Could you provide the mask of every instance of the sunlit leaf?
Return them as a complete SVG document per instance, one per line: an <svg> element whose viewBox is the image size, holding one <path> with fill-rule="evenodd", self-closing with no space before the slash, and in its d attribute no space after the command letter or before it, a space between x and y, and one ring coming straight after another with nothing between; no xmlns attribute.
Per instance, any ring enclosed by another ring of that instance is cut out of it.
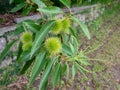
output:
<svg viewBox="0 0 120 90"><path fill-rule="evenodd" d="M43 26L39 32L37 34L35 38L35 40L32 47L31 52L31 58L33 55L41 45L49 31L51 30L55 22L56 21L50 21L48 22L44 25Z"/></svg>
<svg viewBox="0 0 120 90"><path fill-rule="evenodd" d="M33 67L30 78L30 84L32 84L35 79L41 71L45 63L45 59L46 61L45 57L46 51L41 51L36 58L35 62L33 66Z"/></svg>
<svg viewBox="0 0 120 90"><path fill-rule="evenodd" d="M35 23L34 21L30 20L26 20L22 22L24 23L23 24L26 26L27 26L28 29L33 32L36 33L40 30L40 26Z"/></svg>

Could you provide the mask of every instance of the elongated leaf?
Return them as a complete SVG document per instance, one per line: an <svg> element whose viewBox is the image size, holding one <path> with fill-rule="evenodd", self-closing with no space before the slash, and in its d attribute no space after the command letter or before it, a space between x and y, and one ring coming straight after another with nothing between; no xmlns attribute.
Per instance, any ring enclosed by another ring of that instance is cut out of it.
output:
<svg viewBox="0 0 120 90"><path fill-rule="evenodd" d="M54 69L52 77L52 86L55 87L55 86L58 82L59 78L59 74L60 70L59 71L60 67L60 63L57 63Z"/></svg>
<svg viewBox="0 0 120 90"><path fill-rule="evenodd" d="M34 59L27 61L26 62L21 70L19 74L22 75L23 74L28 70L32 63Z"/></svg>
<svg viewBox="0 0 120 90"><path fill-rule="evenodd" d="M72 35L77 38L76 30L70 27L69 30Z"/></svg>
<svg viewBox="0 0 120 90"><path fill-rule="evenodd" d="M69 43L70 48L73 54L77 53L75 51L75 49L71 43Z"/></svg>
<svg viewBox="0 0 120 90"><path fill-rule="evenodd" d="M54 63L56 59L54 58L52 58L50 62L48 64L42 76L40 84L39 90L41 90L41 89L44 85L47 80L48 80L50 73L51 70Z"/></svg>
<svg viewBox="0 0 120 90"><path fill-rule="evenodd" d="M67 65L66 72L66 78L68 81L69 77L69 67L68 63L65 64Z"/></svg>
<svg viewBox="0 0 120 90"><path fill-rule="evenodd" d="M78 63L75 63L76 68L87 78L86 73L81 67L80 68Z"/></svg>
<svg viewBox="0 0 120 90"><path fill-rule="evenodd" d="M3 51L2 52L0 56L0 61L4 60L3 59L7 54L11 47L15 44L17 40L15 40L13 41L7 45Z"/></svg>
<svg viewBox="0 0 120 90"><path fill-rule="evenodd" d="M22 9L26 4L25 3L21 3L19 4L10 11L12 12L16 12Z"/></svg>
<svg viewBox="0 0 120 90"><path fill-rule="evenodd" d="M65 63L62 67L62 75L64 75L66 71L67 67L67 65Z"/></svg>
<svg viewBox="0 0 120 90"><path fill-rule="evenodd" d="M72 15L72 19L80 25L83 31L87 37L89 40L90 38L90 34L86 25L79 19L73 16Z"/></svg>
<svg viewBox="0 0 120 90"><path fill-rule="evenodd" d="M9 0L9 4L12 4L14 1L15 0Z"/></svg>
<svg viewBox="0 0 120 90"><path fill-rule="evenodd" d="M73 43L74 49L76 53L78 52L78 48L79 46L78 41L74 36L73 39Z"/></svg>
<svg viewBox="0 0 120 90"><path fill-rule="evenodd" d="M21 62L29 61L30 59L30 50L29 50L22 52L22 54L20 56L17 61L20 63Z"/></svg>
<svg viewBox="0 0 120 90"><path fill-rule="evenodd" d="M70 47L65 44L62 44L62 51L63 53L69 55L67 56L72 56L73 54Z"/></svg>
<svg viewBox="0 0 120 90"><path fill-rule="evenodd" d="M47 6L40 0L32 0L34 3L38 5L38 7L42 8Z"/></svg>
<svg viewBox="0 0 120 90"><path fill-rule="evenodd" d="M59 7L51 6L52 7L47 7L36 9L39 11L44 13L53 14L62 13L62 11Z"/></svg>
<svg viewBox="0 0 120 90"><path fill-rule="evenodd" d="M28 12L29 14L33 7L32 6L32 5L30 6L28 6L23 10L22 15L24 16L28 14Z"/></svg>
<svg viewBox="0 0 120 90"><path fill-rule="evenodd" d="M18 51L17 56L17 60L18 60L22 52L22 42L19 42Z"/></svg>
<svg viewBox="0 0 120 90"><path fill-rule="evenodd" d="M72 79L74 79L76 73L76 69L74 63L72 66Z"/></svg>
<svg viewBox="0 0 120 90"><path fill-rule="evenodd" d="M44 65L46 60L45 61L45 57L46 51L41 51L38 56L37 56L34 64L33 67L31 74L30 80L30 84L32 84L35 79L41 71Z"/></svg>
<svg viewBox="0 0 120 90"><path fill-rule="evenodd" d="M70 1L68 0L59 0L60 2L64 4L67 8L70 8Z"/></svg>
<svg viewBox="0 0 120 90"><path fill-rule="evenodd" d="M36 33L40 30L40 26L36 24L35 23L34 21L30 20L27 20L23 21L23 23L26 27L27 26L28 29L35 33Z"/></svg>
<svg viewBox="0 0 120 90"><path fill-rule="evenodd" d="M44 25L38 33L35 38L35 40L33 44L33 46L31 52L31 58L33 55L39 47L40 47L46 36L53 26L55 22L54 21L50 21Z"/></svg>
<svg viewBox="0 0 120 90"><path fill-rule="evenodd" d="M16 36L23 32L24 32L24 28L22 26L17 28L16 28L13 34L13 36Z"/></svg>

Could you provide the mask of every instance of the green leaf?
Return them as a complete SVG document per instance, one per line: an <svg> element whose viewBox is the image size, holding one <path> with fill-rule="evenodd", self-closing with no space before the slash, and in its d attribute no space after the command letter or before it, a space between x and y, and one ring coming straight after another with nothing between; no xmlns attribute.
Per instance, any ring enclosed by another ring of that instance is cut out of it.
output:
<svg viewBox="0 0 120 90"><path fill-rule="evenodd" d="M60 2L64 4L67 8L70 8L70 1L68 0L59 0Z"/></svg>
<svg viewBox="0 0 120 90"><path fill-rule="evenodd" d="M79 19L73 16L72 15L72 19L80 25L83 31L87 37L89 40L90 38L90 34L86 25Z"/></svg>
<svg viewBox="0 0 120 90"><path fill-rule="evenodd" d="M40 0L32 0L34 3L38 5L38 7L42 8L47 6Z"/></svg>
<svg viewBox="0 0 120 90"><path fill-rule="evenodd" d="M41 71L45 63L46 59L45 60L46 51L41 51L37 56L34 64L33 67L30 78L30 84L32 84L35 79Z"/></svg>
<svg viewBox="0 0 120 90"><path fill-rule="evenodd" d="M72 56L73 54L70 47L67 45L63 43L62 46L62 51L63 53L69 55L67 56Z"/></svg>
<svg viewBox="0 0 120 90"><path fill-rule="evenodd" d="M23 10L22 15L24 16L28 14L32 9L33 8L32 5L30 6L28 6Z"/></svg>
<svg viewBox="0 0 120 90"><path fill-rule="evenodd" d="M66 78L68 81L69 77L69 66L67 62L66 64L67 68L66 69Z"/></svg>
<svg viewBox="0 0 120 90"><path fill-rule="evenodd" d="M72 66L72 79L74 79L76 72L76 68L74 64Z"/></svg>
<svg viewBox="0 0 120 90"><path fill-rule="evenodd" d="M19 42L18 51L17 55L17 59L16 59L17 61L22 53L22 44L23 43Z"/></svg>
<svg viewBox="0 0 120 90"><path fill-rule="evenodd" d="M29 50L22 52L22 53L19 57L17 61L20 63L21 62L29 61L30 59L30 50Z"/></svg>
<svg viewBox="0 0 120 90"><path fill-rule="evenodd" d="M58 82L60 75L59 77L60 69L60 63L58 62L54 68L53 74L52 77L52 86L55 87L55 86Z"/></svg>
<svg viewBox="0 0 120 90"><path fill-rule="evenodd" d="M39 90L41 90L41 89L44 85L47 80L48 80L50 73L51 70L54 63L56 59L54 58L52 58L50 62L48 64L42 76L40 84Z"/></svg>
<svg viewBox="0 0 120 90"><path fill-rule="evenodd" d="M36 9L39 11L44 13L53 14L62 13L62 11L59 7L51 6L52 7L47 7Z"/></svg>
<svg viewBox="0 0 120 90"><path fill-rule="evenodd" d="M62 67L62 75L64 75L66 71L67 67L67 65L65 63Z"/></svg>
<svg viewBox="0 0 120 90"><path fill-rule="evenodd" d="M44 25L43 26L39 32L37 34L35 38L35 40L33 44L33 46L31 50L31 58L33 55L41 45L49 31L50 31L55 23L55 21L50 21L48 22Z"/></svg>
<svg viewBox="0 0 120 90"><path fill-rule="evenodd" d="M13 41L7 45L3 51L2 52L0 56L0 61L2 61L7 54L11 47L15 44L17 40L15 40Z"/></svg>
<svg viewBox="0 0 120 90"><path fill-rule="evenodd" d="M22 9L26 4L23 2L24 3L17 4L17 6L12 9L11 12L16 12Z"/></svg>
<svg viewBox="0 0 120 90"><path fill-rule="evenodd" d="M73 43L74 49L77 54L78 50L78 46L79 48L78 39L77 41L76 37L73 36Z"/></svg>
<svg viewBox="0 0 120 90"><path fill-rule="evenodd" d="M26 26L27 26L28 29L35 33L36 33L40 30L40 26L35 23L34 21L30 20L26 20L24 22L23 20L23 24Z"/></svg>
<svg viewBox="0 0 120 90"><path fill-rule="evenodd" d="M72 35L77 38L76 30L70 27L69 30Z"/></svg>
<svg viewBox="0 0 120 90"><path fill-rule="evenodd" d="M82 67L81 69L81 66L77 63L75 61L75 65L78 70L87 78L86 73L85 69L84 71Z"/></svg>
<svg viewBox="0 0 120 90"><path fill-rule="evenodd" d="M71 43L69 43L70 48L73 54L77 53L75 51L75 49Z"/></svg>
<svg viewBox="0 0 120 90"><path fill-rule="evenodd" d="M13 35L12 33L12 36L16 36L23 32L24 32L24 30L23 26L17 26L16 30L15 28Z"/></svg>
<svg viewBox="0 0 120 90"><path fill-rule="evenodd" d="M15 0L9 0L9 4L12 4L14 1Z"/></svg>
<svg viewBox="0 0 120 90"><path fill-rule="evenodd" d="M25 73L29 68L34 60L33 58L32 60L26 61L26 62L22 68L19 74L21 75Z"/></svg>

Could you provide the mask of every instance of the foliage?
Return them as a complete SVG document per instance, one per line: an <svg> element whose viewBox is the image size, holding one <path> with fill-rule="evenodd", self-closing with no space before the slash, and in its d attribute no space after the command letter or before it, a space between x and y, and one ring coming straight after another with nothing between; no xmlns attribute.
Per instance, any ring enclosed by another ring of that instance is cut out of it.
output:
<svg viewBox="0 0 120 90"><path fill-rule="evenodd" d="M14 13L14 12L18 12L18 11L22 10L22 15L24 16L28 14L32 11L35 11L37 7L37 5L36 4L31 1L33 0L10 0L9 2L10 4L14 4L15 2L16 6L10 11ZM49 0L40 0L42 1L48 6L52 6L52 2Z"/></svg>
<svg viewBox="0 0 120 90"><path fill-rule="evenodd" d="M5 13L10 11L14 6L13 4L9 5L9 3L5 0L0 0L0 14L5 14ZM1 21L1 20L0 19L0 21Z"/></svg>
<svg viewBox="0 0 120 90"><path fill-rule="evenodd" d="M70 12L70 14L66 15L66 14L62 12L61 8L54 6L46 6L42 1L36 0L32 0L33 2L31 3L36 3L38 6L38 11L43 14L43 17L37 21L27 20L24 21L19 24L14 33L14 35L22 34L21 38L19 42L18 52L17 59L17 63L23 63L23 66L20 72L20 74L24 74L31 66L32 68L29 84L32 84L35 80L38 75L42 72L42 75L40 84L39 89L41 90L45 90L48 83L48 80L54 89L56 85L61 85L62 77L66 76L66 80L67 80L72 77L73 80L75 76L78 71L79 71L85 76L86 72L93 73L84 67L90 65L90 64L87 60L89 59L88 58L83 50L77 50L79 49L79 45L78 41L77 32L73 27L76 28L75 24L79 25L80 26L82 31L84 32L88 39L90 39L90 34L87 27L82 21L77 18ZM10 43L9 48L7 47L6 47L2 54L1 58L0 59L2 60L12 45ZM66 7L70 9L70 5L68 0L60 0ZM63 18L58 18L56 14L63 14ZM54 33L55 29L57 30L57 33ZM51 77L52 81L49 81L50 77Z"/></svg>

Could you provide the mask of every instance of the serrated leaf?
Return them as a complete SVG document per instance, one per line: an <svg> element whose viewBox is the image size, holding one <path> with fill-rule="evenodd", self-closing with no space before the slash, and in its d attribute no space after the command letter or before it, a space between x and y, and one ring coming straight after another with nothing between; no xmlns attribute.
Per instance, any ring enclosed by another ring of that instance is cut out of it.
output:
<svg viewBox="0 0 120 90"><path fill-rule="evenodd" d="M55 23L55 21L50 21L48 22L44 25L43 26L39 32L37 34L35 38L35 40L32 47L31 52L31 58L33 55L41 45L49 31L50 31Z"/></svg>
<svg viewBox="0 0 120 90"><path fill-rule="evenodd" d="M22 9L26 4L24 3L19 3L21 4L17 4L17 6L12 9L11 12L16 12Z"/></svg>
<svg viewBox="0 0 120 90"><path fill-rule="evenodd" d="M62 13L62 11L59 7L51 6L52 7L47 7L36 9L39 11L44 13L53 14Z"/></svg>
<svg viewBox="0 0 120 90"><path fill-rule="evenodd" d="M47 6L40 0L32 0L34 3L38 5L38 7L42 8Z"/></svg>
<svg viewBox="0 0 120 90"><path fill-rule="evenodd" d="M86 25L79 19L73 16L72 15L72 19L80 25L83 31L87 37L89 40L90 38L90 34Z"/></svg>
<svg viewBox="0 0 120 90"><path fill-rule="evenodd" d="M70 8L70 1L68 0L59 0L60 2L64 4L67 8Z"/></svg>
<svg viewBox="0 0 120 90"><path fill-rule="evenodd" d="M48 64L42 76L40 84L39 90L41 90L41 89L44 85L47 80L48 80L50 73L51 70L54 63L56 59L54 58L52 58L50 62Z"/></svg>
<svg viewBox="0 0 120 90"><path fill-rule="evenodd" d="M52 85L54 88L57 83L58 83L59 75L60 69L59 71L60 67L60 63L57 63L55 67L54 68L53 74L52 77Z"/></svg>
<svg viewBox="0 0 120 90"><path fill-rule="evenodd" d="M45 63L45 59L46 61L45 57L46 51L41 51L37 56L35 62L33 66L33 68L31 72L30 80L30 84L32 84L35 79L41 71Z"/></svg>
<svg viewBox="0 0 120 90"><path fill-rule="evenodd" d="M30 20L26 20L24 22L23 20L23 24L26 26L27 26L28 29L35 33L36 33L40 30L40 26L35 23L34 21Z"/></svg>
<svg viewBox="0 0 120 90"><path fill-rule="evenodd" d="M15 44L17 40L15 40L13 41L7 45L0 55L0 61L2 61L9 51L11 47Z"/></svg>

